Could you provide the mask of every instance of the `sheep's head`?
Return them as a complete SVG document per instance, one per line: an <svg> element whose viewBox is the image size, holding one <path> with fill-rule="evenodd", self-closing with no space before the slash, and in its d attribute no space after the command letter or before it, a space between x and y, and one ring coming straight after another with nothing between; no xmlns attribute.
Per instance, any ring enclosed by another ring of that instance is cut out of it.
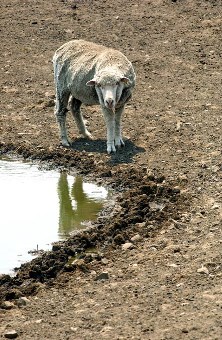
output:
<svg viewBox="0 0 222 340"><path fill-rule="evenodd" d="M95 75L95 77L91 80L86 83L87 86L95 86L96 91L99 99L100 104L113 111L115 110L116 105L120 99L122 94L123 89L129 84L130 80L126 77L112 69L106 69L101 72Z"/></svg>

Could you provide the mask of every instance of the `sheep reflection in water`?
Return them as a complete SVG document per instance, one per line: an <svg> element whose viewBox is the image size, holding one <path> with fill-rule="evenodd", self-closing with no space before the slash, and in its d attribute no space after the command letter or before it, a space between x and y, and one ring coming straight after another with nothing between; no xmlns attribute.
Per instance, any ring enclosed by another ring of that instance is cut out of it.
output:
<svg viewBox="0 0 222 340"><path fill-rule="evenodd" d="M58 191L60 207L59 222L59 234L63 236L67 236L71 232L78 229L84 228L83 221L96 220L98 212L102 209L102 198L95 199L90 197L84 191L82 178L77 176L73 178L73 184L71 189L69 185L67 173L62 172L59 179L58 186Z"/></svg>

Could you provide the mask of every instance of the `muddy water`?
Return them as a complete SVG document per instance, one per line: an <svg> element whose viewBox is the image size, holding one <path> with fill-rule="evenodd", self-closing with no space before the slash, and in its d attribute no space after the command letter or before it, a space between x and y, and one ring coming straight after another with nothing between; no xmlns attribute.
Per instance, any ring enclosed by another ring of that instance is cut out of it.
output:
<svg viewBox="0 0 222 340"><path fill-rule="evenodd" d="M0 273L8 273L12 272L13 268L19 266L24 262L33 258L30 250L51 249L51 243L67 237L71 233L75 230L80 228L84 228L88 221L95 220L104 203L108 198L108 193L106 189L91 183L84 182L82 178L70 176L65 172L49 171L40 171L37 166L15 161L0 159Z"/></svg>

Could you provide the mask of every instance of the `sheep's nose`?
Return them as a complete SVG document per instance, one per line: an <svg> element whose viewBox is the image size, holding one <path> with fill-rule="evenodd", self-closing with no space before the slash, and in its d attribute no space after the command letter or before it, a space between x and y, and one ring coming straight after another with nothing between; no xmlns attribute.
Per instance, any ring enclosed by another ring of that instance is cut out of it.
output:
<svg viewBox="0 0 222 340"><path fill-rule="evenodd" d="M112 98L108 98L107 100L106 98L106 103L109 108L112 108L114 103L114 100Z"/></svg>

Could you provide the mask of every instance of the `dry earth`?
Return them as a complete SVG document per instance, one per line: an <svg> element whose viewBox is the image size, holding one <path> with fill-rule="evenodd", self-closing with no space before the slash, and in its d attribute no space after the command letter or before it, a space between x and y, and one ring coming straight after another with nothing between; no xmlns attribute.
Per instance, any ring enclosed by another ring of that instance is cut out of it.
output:
<svg viewBox="0 0 222 340"><path fill-rule="evenodd" d="M13 336L23 340L36 339L163 339L222 339L222 267L221 263L222 243L221 226L222 222L221 183L222 157L221 149L222 15L220 0L116 0L53 0L1 0L0 24L1 44L0 64L1 68L0 139L1 154L12 153L55 167L68 169L71 173L76 170L97 182L104 183L114 189L116 199L114 206L106 209L93 227L60 244L56 244L51 252L22 267L15 278L0 276L0 337ZM69 129L73 137L73 149L65 149L59 146L58 128L53 114L54 94L53 76L51 59L54 52L60 45L74 38L81 38L117 48L124 52L133 63L137 74L137 84L133 99L126 107L123 125L126 147L114 155L108 156L105 151L105 128L99 107L82 108L94 138L92 142L79 137L73 122L69 119ZM96 247L96 254L86 250L91 247ZM74 265L70 260L77 256Z"/></svg>

